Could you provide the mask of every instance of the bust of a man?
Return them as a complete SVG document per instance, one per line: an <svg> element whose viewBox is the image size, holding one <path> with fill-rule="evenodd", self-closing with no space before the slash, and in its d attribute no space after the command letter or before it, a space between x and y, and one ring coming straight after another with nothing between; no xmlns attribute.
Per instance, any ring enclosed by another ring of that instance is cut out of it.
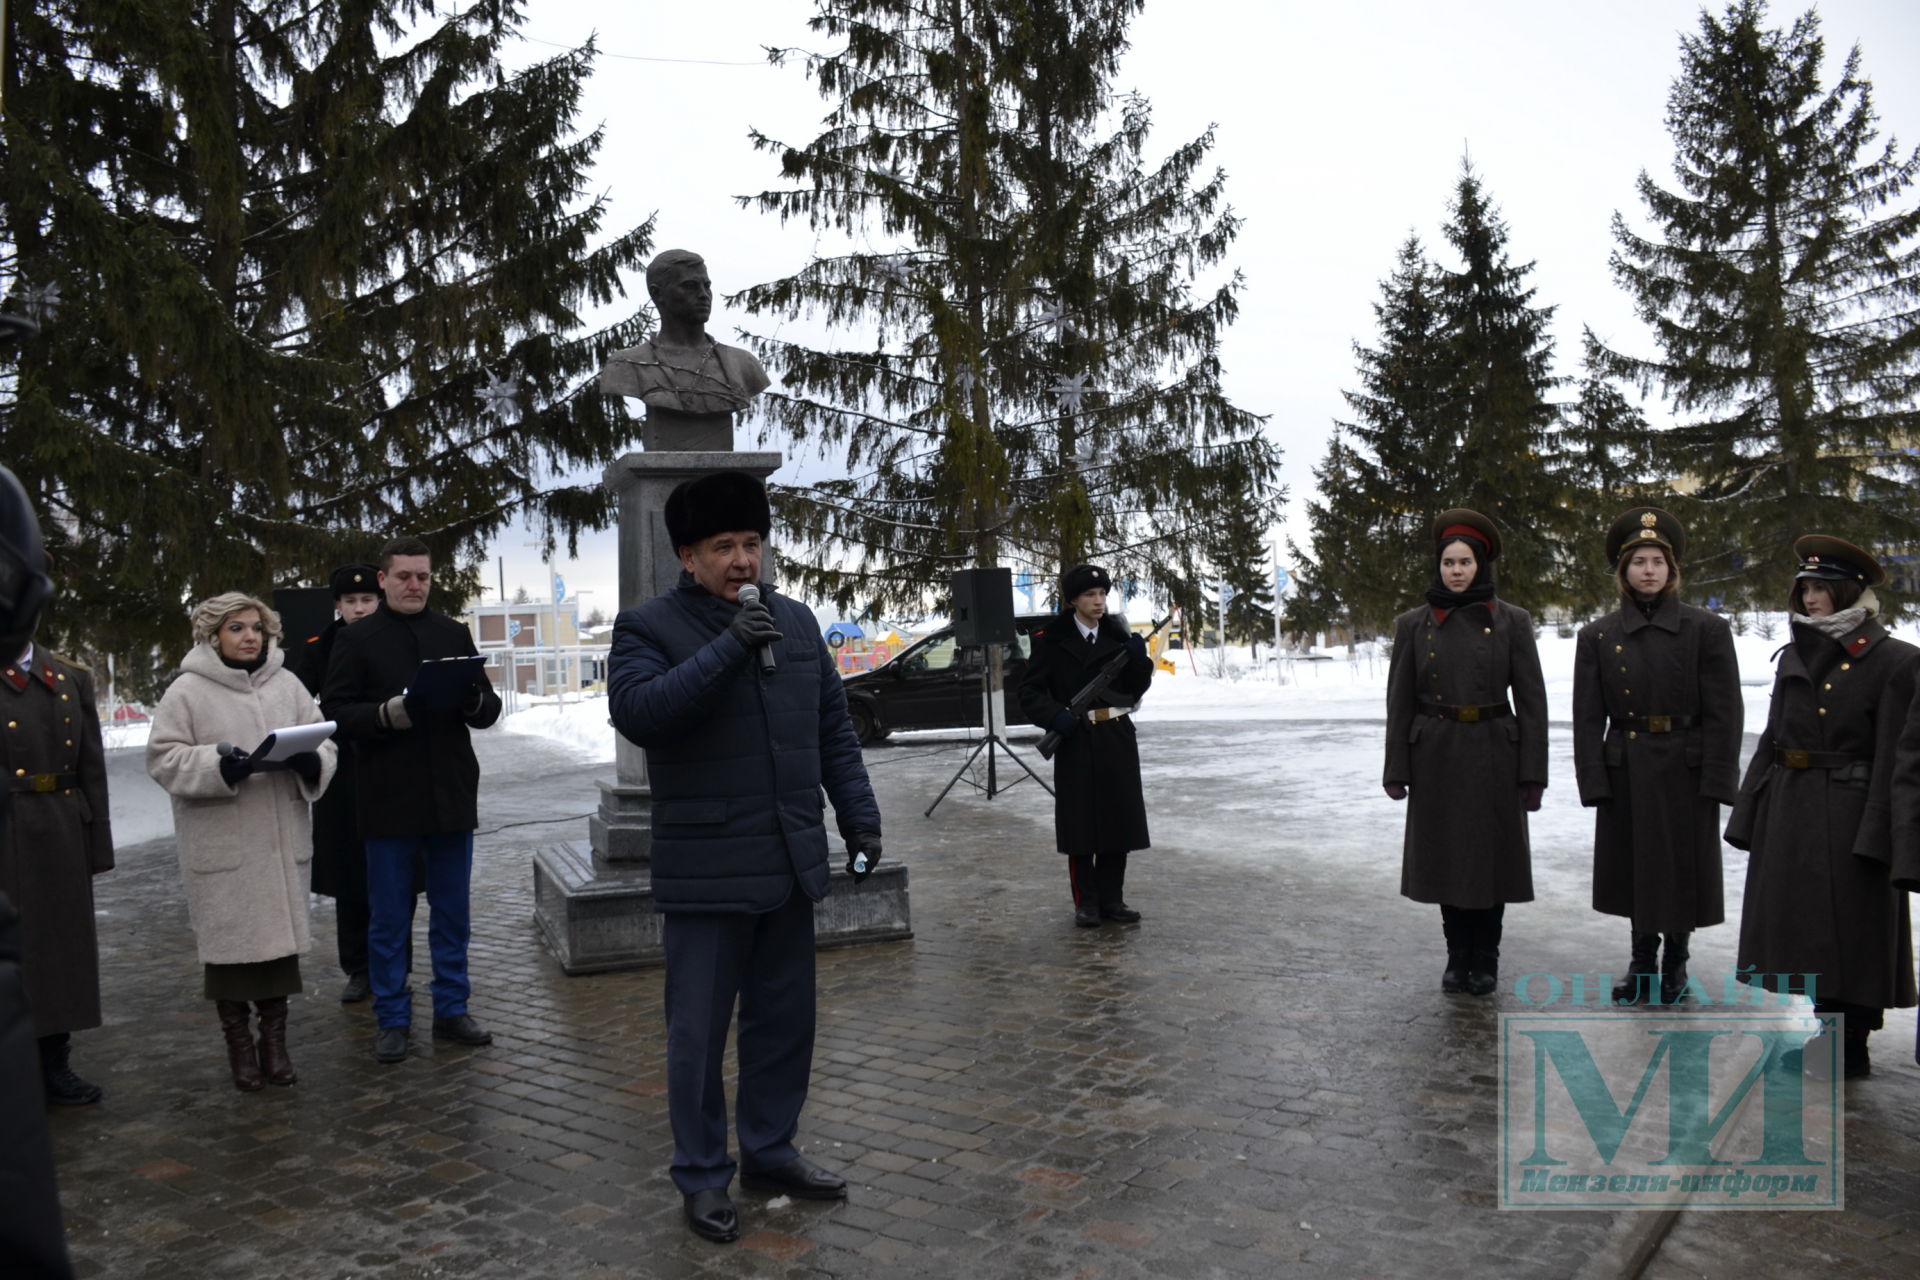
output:
<svg viewBox="0 0 1920 1280"><path fill-rule="evenodd" d="M733 417L771 382L758 360L748 351L716 342L704 328L712 310L712 287L703 257L685 250L667 250L650 261L646 274L648 291L659 316L659 331L639 345L612 353L600 374L602 392L639 398L648 406L641 441L646 450L731 451Z"/></svg>

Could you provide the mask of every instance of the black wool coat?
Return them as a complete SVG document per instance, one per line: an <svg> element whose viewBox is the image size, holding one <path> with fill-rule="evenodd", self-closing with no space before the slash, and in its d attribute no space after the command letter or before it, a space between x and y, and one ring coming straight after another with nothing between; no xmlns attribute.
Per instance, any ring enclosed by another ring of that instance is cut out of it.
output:
<svg viewBox="0 0 1920 1280"><path fill-rule="evenodd" d="M1426 604L1396 618L1387 692L1387 736L1383 782L1408 787L1401 893L1414 901L1478 909L1533 900L1529 835L1521 785L1547 783L1547 724L1544 685L1531 617L1519 607L1495 599L1440 613ZM1421 713L1423 705L1510 706L1513 715L1464 723Z"/></svg>
<svg viewBox="0 0 1920 1280"><path fill-rule="evenodd" d="M1131 715L1083 725L1062 741L1054 759L1056 848L1065 855L1090 855L1146 849L1150 844L1134 719ZM1110 661L1125 650L1128 631L1121 619L1109 614L1101 619L1094 645L1085 642L1070 609L1031 633L1031 654L1017 694L1028 719L1045 730L1074 697ZM1121 707L1135 705L1150 687L1154 670L1151 658L1130 659L1096 706Z"/></svg>
<svg viewBox="0 0 1920 1280"><path fill-rule="evenodd" d="M610 719L621 734L645 751L653 803L650 872L657 910L667 913L759 914L771 911L788 901L795 887L816 903L831 892L823 794L831 800L842 838L881 833L881 816L850 719L843 685L811 610L762 583L761 596L780 633L772 672L728 630L742 606L709 593L683 571L676 587L618 616L609 661Z"/></svg>
<svg viewBox="0 0 1920 1280"><path fill-rule="evenodd" d="M1722 923L1724 912L1719 806L1737 798L1744 709L1731 630L1725 619L1667 596L1649 616L1634 602L1585 626L1577 636L1573 693L1574 755L1581 802L1596 809L1592 902L1595 911L1629 918L1640 931L1674 933Z"/></svg>
<svg viewBox="0 0 1920 1280"><path fill-rule="evenodd" d="M311 890L324 896L364 900L366 896L366 871L364 845L358 832L357 790L351 765L353 746L336 731L335 738L341 753L341 763L329 787L312 806L312 833ZM296 673L316 699L321 694L336 637L349 625L337 617L328 628L298 651Z"/></svg>
<svg viewBox="0 0 1920 1280"><path fill-rule="evenodd" d="M1799 983L1774 976L1817 974L1816 998L1876 1008L1914 1006L1916 990L1908 896L1897 884L1894 787L1899 742L1907 726L1920 672L1920 649L1890 637L1872 617L1839 642L1795 624L1793 642L1780 650L1768 721L1725 832L1726 842L1749 853L1737 964L1754 970L1756 984L1776 992ZM1776 759L1778 749L1826 753L1855 762L1847 768L1792 768Z"/></svg>
<svg viewBox="0 0 1920 1280"><path fill-rule="evenodd" d="M468 731L492 726L502 711L501 699L483 674L479 706L472 714L421 712L407 730L382 730L376 715L381 703L405 690L423 660L476 654L468 627L429 608L412 615L391 611L384 600L374 613L336 634L321 697L322 712L338 724L336 739L351 746L360 839L415 836L474 830L477 826L478 765Z"/></svg>

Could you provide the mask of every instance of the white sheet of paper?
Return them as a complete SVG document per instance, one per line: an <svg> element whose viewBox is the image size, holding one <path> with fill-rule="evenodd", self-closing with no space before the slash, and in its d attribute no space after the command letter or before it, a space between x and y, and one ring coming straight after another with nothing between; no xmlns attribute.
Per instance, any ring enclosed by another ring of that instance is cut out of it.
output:
<svg viewBox="0 0 1920 1280"><path fill-rule="evenodd" d="M253 758L259 762L283 762L293 755L314 750L334 734L337 724L330 720L317 723L284 727L274 731L272 747L263 755L256 752Z"/></svg>

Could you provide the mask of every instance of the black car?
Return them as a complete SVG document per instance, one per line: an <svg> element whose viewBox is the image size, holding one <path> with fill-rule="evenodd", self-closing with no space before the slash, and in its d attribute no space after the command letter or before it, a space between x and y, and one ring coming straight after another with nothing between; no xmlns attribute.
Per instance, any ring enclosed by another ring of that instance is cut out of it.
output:
<svg viewBox="0 0 1920 1280"><path fill-rule="evenodd" d="M855 731L863 745L880 741L896 730L983 728L982 693L985 664L981 645L959 646L950 626L917 641L880 667L845 678L844 686ZM1026 667L1031 633L1057 618L1056 613L1017 615L1015 640L1002 649L1008 724L1023 726L1031 723L1020 709L1016 689Z"/></svg>

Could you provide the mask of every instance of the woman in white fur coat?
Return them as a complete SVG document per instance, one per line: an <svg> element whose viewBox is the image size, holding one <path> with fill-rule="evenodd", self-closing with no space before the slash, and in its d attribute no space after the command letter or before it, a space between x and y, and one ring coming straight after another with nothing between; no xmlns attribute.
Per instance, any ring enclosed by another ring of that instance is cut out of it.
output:
<svg viewBox="0 0 1920 1280"><path fill-rule="evenodd" d="M286 1048L287 996L301 990L298 955L309 949L310 802L322 795L336 768L337 749L331 740L282 764L256 764L243 754L275 729L321 720L316 703L301 681L284 667L279 617L254 597L235 592L215 596L196 607L192 620L195 643L154 713L147 751L148 773L172 795L178 852L192 926L205 970L204 994L216 1003L235 1087L251 1093L269 1082L289 1086L297 1079ZM258 1044L249 1025L249 1001L259 1016ZM217 747L225 741L242 750L223 756Z"/></svg>

